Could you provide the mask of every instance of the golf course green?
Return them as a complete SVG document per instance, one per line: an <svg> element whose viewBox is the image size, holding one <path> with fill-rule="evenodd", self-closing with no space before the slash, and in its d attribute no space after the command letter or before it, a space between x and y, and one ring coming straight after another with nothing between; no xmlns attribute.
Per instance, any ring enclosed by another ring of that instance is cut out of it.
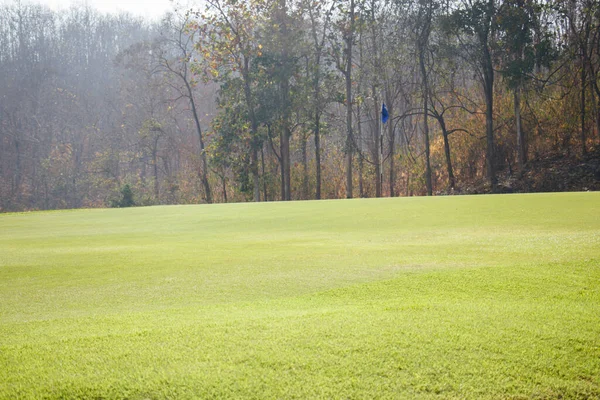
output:
<svg viewBox="0 0 600 400"><path fill-rule="evenodd" d="M553 194L497 195L170 206L0 214L0 399L204 399L241 398L264 399L587 399L600 398L600 193L561 193Z"/></svg>

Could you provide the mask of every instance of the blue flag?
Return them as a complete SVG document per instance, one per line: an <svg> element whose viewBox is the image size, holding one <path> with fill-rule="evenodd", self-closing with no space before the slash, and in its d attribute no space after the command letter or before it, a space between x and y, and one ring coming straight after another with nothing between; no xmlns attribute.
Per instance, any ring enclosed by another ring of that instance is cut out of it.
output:
<svg viewBox="0 0 600 400"><path fill-rule="evenodd" d="M387 109L385 105L385 103L383 103L381 113L381 120L384 125L388 120L389 118L389 114Z"/></svg>

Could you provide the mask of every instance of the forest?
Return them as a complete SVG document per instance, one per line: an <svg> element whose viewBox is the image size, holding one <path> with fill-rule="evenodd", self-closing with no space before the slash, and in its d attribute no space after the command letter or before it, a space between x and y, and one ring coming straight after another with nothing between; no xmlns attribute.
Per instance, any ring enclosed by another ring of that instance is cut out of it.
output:
<svg viewBox="0 0 600 400"><path fill-rule="evenodd" d="M600 183L600 3L591 0L206 0L191 8L176 7L160 21L147 21L128 14L102 14L83 4L61 11L17 0L0 5L0 212L14 211L147 205L381 197L569 189L545 180L534 188L521 184L527 176L562 165L595 164L590 181Z"/></svg>

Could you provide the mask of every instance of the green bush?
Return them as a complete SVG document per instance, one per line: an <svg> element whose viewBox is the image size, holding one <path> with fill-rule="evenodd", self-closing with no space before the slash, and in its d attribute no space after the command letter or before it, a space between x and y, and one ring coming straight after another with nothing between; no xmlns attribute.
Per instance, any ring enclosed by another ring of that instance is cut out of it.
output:
<svg viewBox="0 0 600 400"><path fill-rule="evenodd" d="M133 199L133 192L129 184L125 184L120 190L121 196L121 200L111 200L111 207L116 208L131 207L136 205Z"/></svg>

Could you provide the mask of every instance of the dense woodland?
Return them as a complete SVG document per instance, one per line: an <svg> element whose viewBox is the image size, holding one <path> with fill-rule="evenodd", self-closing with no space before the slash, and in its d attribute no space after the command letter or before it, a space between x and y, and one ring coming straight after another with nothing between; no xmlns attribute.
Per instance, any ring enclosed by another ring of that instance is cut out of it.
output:
<svg viewBox="0 0 600 400"><path fill-rule="evenodd" d="M156 23L126 15L104 15L82 5L58 13L39 5L14 2L0 6L0 211L139 205L423 195L469 192L474 187L486 192L504 192L508 180L519 179L532 162L551 156L583 158L600 143L600 3L588 0L208 0L200 8L178 10ZM384 102L390 119L384 125L380 119Z"/></svg>

